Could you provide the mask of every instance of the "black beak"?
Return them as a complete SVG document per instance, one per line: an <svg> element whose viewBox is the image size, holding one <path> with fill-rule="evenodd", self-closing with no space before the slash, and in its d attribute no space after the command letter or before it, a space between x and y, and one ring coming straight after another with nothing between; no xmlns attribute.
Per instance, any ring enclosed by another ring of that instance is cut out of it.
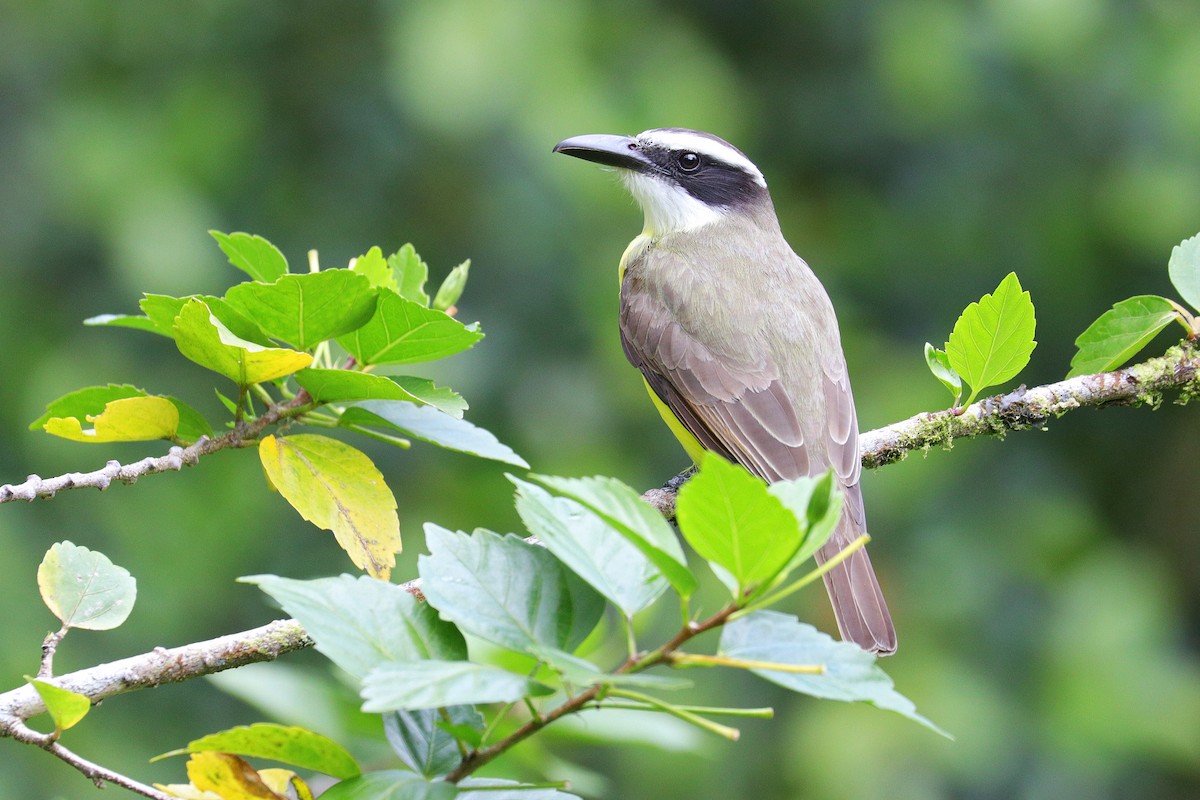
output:
<svg viewBox="0 0 1200 800"><path fill-rule="evenodd" d="M646 155L635 138L626 136L601 134L591 134L568 138L555 145L553 151L608 166L643 172L657 171L658 167Z"/></svg>

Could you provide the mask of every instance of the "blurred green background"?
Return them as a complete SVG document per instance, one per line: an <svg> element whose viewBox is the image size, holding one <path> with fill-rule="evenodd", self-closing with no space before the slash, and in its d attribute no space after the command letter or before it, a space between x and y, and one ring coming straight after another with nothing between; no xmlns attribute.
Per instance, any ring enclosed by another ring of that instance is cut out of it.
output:
<svg viewBox="0 0 1200 800"><path fill-rule="evenodd" d="M1015 269L1037 305L1039 346L1021 379L1033 386L1065 375L1076 335L1113 302L1137 293L1171 293L1164 266L1172 245L1200 230L1200 6L1191 0L842 0L838 2L618 2L549 0L297 3L3 0L0 4L0 410L0 483L161 453L161 445L86 448L25 430L49 400L77 387L116 380L178 395L219 419L213 379L158 337L79 325L95 313L135 311L140 293L220 293L239 278L205 230L248 230L272 239L298 268L311 247L332 267L378 243L390 252L411 239L439 279L463 258L474 260L460 318L482 321L487 340L429 373L472 401L468 419L491 429L544 473L614 475L639 488L657 485L685 464L622 357L615 328L617 259L641 216L610 174L549 152L566 135L684 125L713 131L739 145L767 174L786 236L822 277L838 309L864 430L948 403L921 360L924 341L943 342L959 311ZM729 745L642 717L616 726L639 745L593 747L609 727L594 719L524 748L505 768L529 778L543 770L595 798L1192 798L1200 795L1200 562L1197 409L1165 404L1158 410L1085 410L1005 441L965 442L864 476L874 557L899 627L901 651L883 665L922 712L958 735L953 744L879 710L789 696L751 678L697 675L705 701L776 706L776 720L745 722L741 742ZM63 538L103 551L139 578L140 599L127 626L108 634L74 633L59 652L59 671L252 627L279 613L235 577L264 571L309 578L351 568L333 544L266 491L253 452L221 453L182 474L0 509L0 689L36 670L41 638L55 623L36 597L35 570L45 548ZM209 731L264 717L205 681L112 699L66 738L83 755L146 780L182 780L182 762L145 760ZM368 445L398 496L408 547L399 576L411 575L422 524L517 529L502 467L420 445L406 453ZM347 716L347 692L314 683L325 663L308 653L234 679L228 688L261 692L275 712L349 741L371 766L391 766L373 721ZM91 797L86 780L40 751L0 740L0 798ZM786 608L831 630L825 594L815 588Z"/></svg>

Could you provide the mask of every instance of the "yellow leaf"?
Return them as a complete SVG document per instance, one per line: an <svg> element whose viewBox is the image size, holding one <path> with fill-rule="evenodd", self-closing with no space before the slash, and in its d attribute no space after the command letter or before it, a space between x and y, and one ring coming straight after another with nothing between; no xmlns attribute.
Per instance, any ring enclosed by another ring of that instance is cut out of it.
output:
<svg viewBox="0 0 1200 800"><path fill-rule="evenodd" d="M167 398L156 396L139 396L109 401L99 415L87 415L86 420L94 424L92 429L84 430L79 419L72 417L52 417L45 422L44 431L74 441L95 443L125 441L146 441L174 438L179 425L179 411Z"/></svg>
<svg viewBox="0 0 1200 800"><path fill-rule="evenodd" d="M259 775L265 784L273 791L284 796L290 787L294 787L300 799L312 798L311 791L295 772L287 769L279 768L267 768L259 771Z"/></svg>
<svg viewBox="0 0 1200 800"><path fill-rule="evenodd" d="M287 800L284 796L271 790L258 773L243 759L233 755L215 752L193 754L187 765L188 776L192 785L198 790L215 792L223 800Z"/></svg>
<svg viewBox="0 0 1200 800"><path fill-rule="evenodd" d="M55 724L56 731L60 732L69 729L83 719L91 708L91 702L88 697L39 679L27 678L41 698Z"/></svg>
<svg viewBox="0 0 1200 800"><path fill-rule="evenodd" d="M201 791L190 784L161 784L155 783L154 786L158 789L182 800L223 800L222 796L213 792Z"/></svg>
<svg viewBox="0 0 1200 800"><path fill-rule="evenodd" d="M242 386L272 380L309 366L313 362L310 354L285 348L266 347L240 338L234 334L213 314L205 303L197 298L192 298L185 304L176 318L172 330L178 348L183 355L200 365L224 375Z"/></svg>
<svg viewBox="0 0 1200 800"><path fill-rule="evenodd" d="M304 518L321 528L333 531L338 542L355 564L374 577L387 580L401 546L395 498L372 461L362 452L337 440L317 435L304 434L280 438L268 435L259 445L260 458L269 482Z"/></svg>

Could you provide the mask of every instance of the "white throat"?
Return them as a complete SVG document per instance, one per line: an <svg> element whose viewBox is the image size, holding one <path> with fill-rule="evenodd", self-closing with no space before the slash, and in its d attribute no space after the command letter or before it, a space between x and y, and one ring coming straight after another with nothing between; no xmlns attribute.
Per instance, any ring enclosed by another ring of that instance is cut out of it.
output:
<svg viewBox="0 0 1200 800"><path fill-rule="evenodd" d="M691 230L716 221L724 217L727 210L708 205L692 196L682 187L653 175L627 170L620 170L622 180L644 212L644 234L656 237L672 233Z"/></svg>

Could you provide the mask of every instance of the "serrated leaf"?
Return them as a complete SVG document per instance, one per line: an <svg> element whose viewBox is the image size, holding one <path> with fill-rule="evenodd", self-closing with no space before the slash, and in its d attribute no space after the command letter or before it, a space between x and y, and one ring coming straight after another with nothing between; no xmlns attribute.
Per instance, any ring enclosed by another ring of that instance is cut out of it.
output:
<svg viewBox="0 0 1200 800"><path fill-rule="evenodd" d="M951 367L972 388L966 404L970 404L983 389L1005 382L1016 376L1026 365L1036 344L1034 340L1035 326L1034 308L1028 292L1023 291L1015 273L1009 273L1001 282L994 293L985 295L977 302L970 304L959 317L946 344L945 351Z"/></svg>
<svg viewBox="0 0 1200 800"><path fill-rule="evenodd" d="M366 454L340 441L319 435L301 434L287 437L266 436L259 444L259 453L264 470L272 485L305 519L323 529L332 531L339 544L355 564L374 577L386 579L395 563L395 555L402 547L395 499L378 469Z"/></svg>
<svg viewBox="0 0 1200 800"><path fill-rule="evenodd" d="M589 478L568 478L540 475L529 476L554 491L582 504L601 517L632 543L654 563L681 596L688 597L696 588L696 579L689 569L682 549L671 527L659 512L643 501L637 492L614 478L597 476Z"/></svg>
<svg viewBox="0 0 1200 800"><path fill-rule="evenodd" d="M455 306L463 293L469 276L470 260L468 259L452 269L438 289L433 300L432 307L439 310L446 311Z"/></svg>
<svg viewBox="0 0 1200 800"><path fill-rule="evenodd" d="M1087 328L1075 341L1078 350L1072 359L1068 377L1110 371L1123 365L1174 320L1178 318L1178 313L1166 298L1143 294L1116 303Z"/></svg>
<svg viewBox="0 0 1200 800"><path fill-rule="evenodd" d="M358 777L338 783L321 794L321 800L452 800L460 795L457 785L440 781L431 782L416 774L400 770L386 770L366 773ZM482 794L474 800L485 800ZM486 798L486 800L504 800L501 798ZM541 800L541 798L528 798L525 800Z"/></svg>
<svg viewBox="0 0 1200 800"><path fill-rule="evenodd" d="M843 511L844 497L835 484L832 470L828 470L824 474L774 482L767 487L769 492L780 500L796 517L806 529L802 543L783 572L787 573L804 563L824 545L836 527Z"/></svg>
<svg viewBox="0 0 1200 800"><path fill-rule="evenodd" d="M1183 241L1172 249L1168 267L1169 276L1173 285L1183 299L1196 310L1200 312L1200 234Z"/></svg>
<svg viewBox="0 0 1200 800"><path fill-rule="evenodd" d="M311 365L312 355L288 349L265 347L236 336L214 315L203 301L191 298L184 306L175 321L173 331L177 347L184 356L202 366L225 376L242 386L258 383L287 375Z"/></svg>
<svg viewBox="0 0 1200 800"><path fill-rule="evenodd" d="M443 709L401 710L383 715L385 737L396 754L407 766L429 778L444 776L458 766L462 758L457 738L446 729L469 731L477 748L479 736L485 726L483 716L471 705L453 705L444 708L445 718L450 721L448 725L443 717Z"/></svg>
<svg viewBox="0 0 1200 800"><path fill-rule="evenodd" d="M516 488L516 509L529 531L539 538L554 555L615 605L628 617L647 607L664 592L668 584L662 573L637 547L597 514L574 500L553 496L542 488L509 475Z"/></svg>
<svg viewBox="0 0 1200 800"><path fill-rule="evenodd" d="M242 270L255 280L270 284L288 272L287 260L278 249L263 237L241 232L227 234L210 229L209 234L214 238L233 266Z"/></svg>
<svg viewBox="0 0 1200 800"><path fill-rule="evenodd" d="M429 297L424 288L428 277L428 266L419 256L411 243L406 243L400 250L388 257L387 264L392 268L398 294L422 306L429 306Z"/></svg>
<svg viewBox="0 0 1200 800"><path fill-rule="evenodd" d="M365 576L355 577L348 575L310 580L299 580L270 575L240 577L239 582L256 584L279 603L285 611L300 622L316 644L316 649L348 673L360 679L382 662L424 659L461 660L467 657L466 641L452 624L439 618L436 610L421 602L400 586Z"/></svg>
<svg viewBox="0 0 1200 800"><path fill-rule="evenodd" d="M114 564L102 553L65 541L51 545L39 566L37 577L39 591L45 603L67 628L79 628L93 630L107 630L119 627L127 618L136 600L136 581L127 570Z"/></svg>
<svg viewBox="0 0 1200 800"><path fill-rule="evenodd" d="M927 366L931 372L945 387L951 395L953 403L957 404L962 392L962 379L950 365L949 358L945 351L937 349L927 342L925 345L924 354Z"/></svg>
<svg viewBox="0 0 1200 800"><path fill-rule="evenodd" d="M198 790L213 792L225 800L287 800L284 796L273 791L247 762L235 755L213 752L194 753L187 763L187 774L192 785Z"/></svg>
<svg viewBox="0 0 1200 800"><path fill-rule="evenodd" d="M368 674L362 683L363 711L370 713L380 713L403 709L411 710L430 709L453 705L513 702L527 697L547 695L553 692L552 688L524 676L493 666L461 661L426 660L411 662L390 662L379 665Z"/></svg>
<svg viewBox="0 0 1200 800"><path fill-rule="evenodd" d="M80 419L76 417L52 417L45 422L43 428L47 433L78 442L97 443L147 441L174 438L179 426L179 412L175 404L165 397L151 396L141 396L109 401L100 414L85 416L84 421L91 423L94 427L85 430Z"/></svg>
<svg viewBox="0 0 1200 800"><path fill-rule="evenodd" d="M529 466L527 462L488 431L445 413L434 407L395 400L371 400L354 403L345 409L339 419L339 425L346 427L362 426L391 428L413 437L449 449L525 468Z"/></svg>
<svg viewBox="0 0 1200 800"><path fill-rule="evenodd" d="M520 652L531 652L544 645L571 652L596 626L604 607L603 598L546 550L510 534L504 537L481 529L473 534L456 533L427 522L425 529L429 555L419 556L418 565L426 598L442 616L478 637Z"/></svg>
<svg viewBox="0 0 1200 800"><path fill-rule="evenodd" d="M244 757L265 758L343 779L353 777L361 773L361 769L351 754L342 746L329 738L297 726L287 726L271 723L257 723L249 726L239 726L193 740L181 752L191 753L210 752L222 752Z"/></svg>
<svg viewBox="0 0 1200 800"><path fill-rule="evenodd" d="M838 641L789 615L770 611L757 611L723 626L719 652L731 658L791 665L824 665L823 674L805 674L753 668L754 673L785 688L817 697L845 701L862 701L903 715L944 736L950 735L916 712L914 704L895 690L893 682L877 665L875 657L851 642Z"/></svg>
<svg viewBox="0 0 1200 800"><path fill-rule="evenodd" d="M364 254L355 258L352 262L350 269L366 277L373 288L383 287L397 292L397 285L394 272L382 254L380 247L374 245Z"/></svg>
<svg viewBox="0 0 1200 800"><path fill-rule="evenodd" d="M392 380L408 392L417 397L423 402L438 408L456 419L462 419L464 411L468 409L469 405L465 399L452 389L435 385L432 380L413 376L392 376Z"/></svg>
<svg viewBox="0 0 1200 800"><path fill-rule="evenodd" d="M773 579L790 561L803 540L803 531L797 517L776 497L768 492L766 483L714 453L705 453L698 471L678 492L676 515L683 536L702 558L721 566L736 579L735 598L742 597L750 590Z"/></svg>
<svg viewBox="0 0 1200 800"><path fill-rule="evenodd" d="M435 310L401 296L395 292L382 288L377 290L378 298L376 310L370 321L356 331L337 338L338 342L362 364L389 364L412 363L440 359L467 349L483 337L482 333L439 311Z"/></svg>
<svg viewBox="0 0 1200 800"><path fill-rule="evenodd" d="M91 701L86 696L63 688L43 680L26 676L28 681L39 695L54 723L57 732L64 731L74 726L86 716L91 707Z"/></svg>
<svg viewBox="0 0 1200 800"><path fill-rule="evenodd" d="M375 314L376 302L375 293L367 278L348 269L334 269L319 272L283 276L273 283L245 282L231 288L225 295L226 301L237 311L256 322L271 338L290 344L300 350L306 350L321 342L350 332L364 325Z"/></svg>
<svg viewBox="0 0 1200 800"><path fill-rule="evenodd" d="M407 401L411 403L426 404L423 399L409 392L390 377L351 370L309 368L297 372L294 377L297 383L307 391L317 403L326 403L377 399Z"/></svg>

